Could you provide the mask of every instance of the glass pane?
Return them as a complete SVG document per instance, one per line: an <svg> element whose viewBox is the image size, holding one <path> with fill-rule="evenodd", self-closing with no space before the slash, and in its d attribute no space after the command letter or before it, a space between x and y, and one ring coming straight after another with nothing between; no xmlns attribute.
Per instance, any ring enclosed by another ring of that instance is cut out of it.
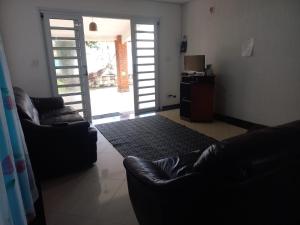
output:
<svg viewBox="0 0 300 225"><path fill-rule="evenodd" d="M138 66L138 72L145 72L150 71L148 72L155 71L155 66L153 65L149 65L145 66Z"/></svg>
<svg viewBox="0 0 300 225"><path fill-rule="evenodd" d="M147 32L151 31L150 32L152 31L153 33L154 29L154 25L140 24L136 24L136 30L139 31L149 31Z"/></svg>
<svg viewBox="0 0 300 225"><path fill-rule="evenodd" d="M149 80L151 81L139 81L138 84L139 87L152 86L156 85L155 84L155 81L153 80Z"/></svg>
<svg viewBox="0 0 300 225"><path fill-rule="evenodd" d="M73 28L74 26L74 21L72 20L55 19L54 19L50 19L49 22L51 27L62 27Z"/></svg>
<svg viewBox="0 0 300 225"><path fill-rule="evenodd" d="M55 59L55 65L56 67L63 66L78 66L78 60L76 59Z"/></svg>
<svg viewBox="0 0 300 225"><path fill-rule="evenodd" d="M82 101L82 96L80 95L74 95L70 96L67 96L63 97L65 103L78 101Z"/></svg>
<svg viewBox="0 0 300 225"><path fill-rule="evenodd" d="M145 58L137 58L137 63L140 64L154 64L154 57L149 57Z"/></svg>
<svg viewBox="0 0 300 225"><path fill-rule="evenodd" d="M59 87L58 89L58 93L61 94L73 93L76 92L74 93L79 92L81 92L81 88L80 86L77 86L73 87Z"/></svg>
<svg viewBox="0 0 300 225"><path fill-rule="evenodd" d="M139 109L143 109L156 107L155 106L155 102L149 102L145 103L140 103L139 105Z"/></svg>
<svg viewBox="0 0 300 225"><path fill-rule="evenodd" d="M152 41L137 41L137 48L154 48L154 42Z"/></svg>
<svg viewBox="0 0 300 225"><path fill-rule="evenodd" d="M58 76L62 76L75 75L79 75L79 70L78 68L74 68L72 69L56 69L56 75Z"/></svg>
<svg viewBox="0 0 300 225"><path fill-rule="evenodd" d="M80 110L83 109L82 103L78 103L80 104L71 104L67 106L70 106L76 110Z"/></svg>
<svg viewBox="0 0 300 225"><path fill-rule="evenodd" d="M154 56L154 49L150 49L152 50L137 50L137 56Z"/></svg>
<svg viewBox="0 0 300 225"><path fill-rule="evenodd" d="M155 77L155 73L141 73L139 74L138 75L138 80L145 79L154 79Z"/></svg>
<svg viewBox="0 0 300 225"><path fill-rule="evenodd" d="M74 40L53 40L52 43L53 47L76 47L76 41Z"/></svg>
<svg viewBox="0 0 300 225"><path fill-rule="evenodd" d="M60 30L52 29L51 32L51 37L64 37L75 38L75 31L73 30Z"/></svg>
<svg viewBox="0 0 300 225"><path fill-rule="evenodd" d="M155 95L148 95L144 96L139 96L139 102L144 101L155 100Z"/></svg>
<svg viewBox="0 0 300 225"><path fill-rule="evenodd" d="M75 50L54 50L53 53L54 53L54 57L77 57L77 51Z"/></svg>
<svg viewBox="0 0 300 225"><path fill-rule="evenodd" d="M61 85L76 84L80 84L80 79L78 77L74 78L73 77L71 78L58 78L57 81L57 85Z"/></svg>
<svg viewBox="0 0 300 225"><path fill-rule="evenodd" d="M136 39L139 40L154 40L154 33L136 33Z"/></svg>
<svg viewBox="0 0 300 225"><path fill-rule="evenodd" d="M155 88L154 87L152 88L139 88L138 90L138 94L146 94L155 93Z"/></svg>

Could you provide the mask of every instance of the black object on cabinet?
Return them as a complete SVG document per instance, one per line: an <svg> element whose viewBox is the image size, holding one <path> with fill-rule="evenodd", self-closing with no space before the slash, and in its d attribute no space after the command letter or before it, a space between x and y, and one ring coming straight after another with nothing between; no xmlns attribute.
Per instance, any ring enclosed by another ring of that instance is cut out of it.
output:
<svg viewBox="0 0 300 225"><path fill-rule="evenodd" d="M186 118L190 119L191 121L208 122L213 120L213 116L214 112L213 113L214 103L214 90L215 76L200 76L194 75L196 76L186 76L182 77L182 80L180 86L180 116Z"/></svg>

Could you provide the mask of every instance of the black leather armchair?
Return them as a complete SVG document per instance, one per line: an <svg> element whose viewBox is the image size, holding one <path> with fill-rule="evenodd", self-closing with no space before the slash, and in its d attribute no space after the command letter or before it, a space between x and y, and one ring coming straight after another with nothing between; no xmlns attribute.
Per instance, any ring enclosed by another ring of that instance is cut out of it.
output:
<svg viewBox="0 0 300 225"><path fill-rule="evenodd" d="M266 224L270 225L295 224L300 224L300 217L297 205L300 199L300 147L299 143L300 133L300 120L296 122L277 127L258 130L223 141L204 150L199 150L183 156L176 156L156 161L149 161L134 157L128 157L123 161L126 169L129 193L133 207L140 225L223 224L233 224L254 225Z"/></svg>
<svg viewBox="0 0 300 225"><path fill-rule="evenodd" d="M51 98L30 98L22 89L15 87L14 91L18 112L22 126L29 154L37 177L41 178L59 175L86 167L91 166L97 159L97 131L72 108L64 105L63 99L59 97Z"/></svg>

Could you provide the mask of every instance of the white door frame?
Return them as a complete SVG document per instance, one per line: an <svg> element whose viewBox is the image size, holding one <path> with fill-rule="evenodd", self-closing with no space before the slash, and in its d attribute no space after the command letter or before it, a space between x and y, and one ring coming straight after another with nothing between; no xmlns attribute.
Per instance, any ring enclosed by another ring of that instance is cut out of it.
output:
<svg viewBox="0 0 300 225"><path fill-rule="evenodd" d="M148 20L156 21L157 26L156 35L156 57L155 61L156 65L156 77L155 81L156 89L156 110L160 109L160 99L159 76L159 66L160 68L159 61L159 23L160 19L157 17L149 17L137 16L126 14L118 14L101 12L83 11L79 11L67 10L48 8L43 7L39 9L40 13L47 14L47 13L51 14L69 16L77 16L81 18L81 22L83 17L96 17L103 18L122 19L126 19L130 20L131 28L131 35L133 31L133 25L134 21L145 21L146 24ZM56 97L57 88L56 81L53 81L53 76L51 76L52 70L48 63L48 73L50 78L51 84L52 95ZM86 95L87 100L88 104L88 118L90 122L92 117L91 112L90 97L89 92L88 79L83 79L86 80L82 83L86 83L88 96ZM83 49L85 64L86 74L87 76L87 65L86 61L85 44ZM132 52L133 74L135 69L133 51ZM137 86L136 82L133 82L134 92L138 91L137 90ZM44 35L45 43L46 43L50 37L49 35ZM134 102L135 112L137 112L136 109L137 105L136 98L135 96ZM84 34L82 40L84 45L85 38ZM54 62L53 59L49 59L49 61ZM46 45L49 56L49 50ZM132 43L132 48L133 49L133 41ZM133 95L136 96L136 94ZM44 22L43 25L44 27Z"/></svg>
<svg viewBox="0 0 300 225"><path fill-rule="evenodd" d="M134 88L135 114L139 114L156 111L160 108L159 95L159 45L158 47L159 41L159 19L151 18L133 18L131 21L131 36L132 42L133 74ZM154 25L154 41L153 39L154 45L154 53L153 57L156 61L152 64L156 67L155 68L153 72L155 77L154 79L155 83L154 87L155 103L155 107L148 108L144 109L139 109L139 95L138 91L139 89L138 82L139 84L138 73L138 68L137 70L138 64L137 60L138 56L136 54L138 49L136 45L137 42L136 37L136 33L138 33L138 31L136 31L136 24Z"/></svg>

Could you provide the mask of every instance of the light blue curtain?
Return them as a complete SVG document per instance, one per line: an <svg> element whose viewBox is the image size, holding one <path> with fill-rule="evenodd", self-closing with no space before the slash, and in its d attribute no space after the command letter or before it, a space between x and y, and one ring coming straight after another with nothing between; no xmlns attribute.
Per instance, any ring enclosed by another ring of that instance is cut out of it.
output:
<svg viewBox="0 0 300 225"><path fill-rule="evenodd" d="M35 216L34 203L38 197L38 193L36 187L32 170L26 147L25 141L20 122L18 117L8 69L3 46L2 40L0 35L0 117L0 189L0 225L27 225Z"/></svg>

